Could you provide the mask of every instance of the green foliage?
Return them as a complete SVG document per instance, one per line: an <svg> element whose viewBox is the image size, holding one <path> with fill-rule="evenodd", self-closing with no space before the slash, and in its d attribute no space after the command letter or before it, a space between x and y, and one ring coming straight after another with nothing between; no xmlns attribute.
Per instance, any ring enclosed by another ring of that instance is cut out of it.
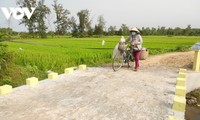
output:
<svg viewBox="0 0 200 120"><path fill-rule="evenodd" d="M185 46L181 45L177 47L176 47L175 51L181 51L179 52L189 51L190 46Z"/></svg>
<svg viewBox="0 0 200 120"><path fill-rule="evenodd" d="M36 8L34 12L31 17L31 19L26 18L28 17L23 17L23 18L20 23L21 24L23 24L28 27L29 34L34 37L36 35L37 35L42 38L46 38L47 37L46 33L47 27L45 24L45 19L46 19L48 14L50 14L50 9L44 4L44 0L37 1L35 0L22 0L24 1L18 0L17 3L20 7L29 7L27 8L31 9L31 7L36 7Z"/></svg>
<svg viewBox="0 0 200 120"><path fill-rule="evenodd" d="M29 71L27 73L29 74L27 76L33 75L31 76L37 76L39 72L38 71L38 67L34 65L34 66L29 65L31 64L27 64L26 66L26 70Z"/></svg>
<svg viewBox="0 0 200 120"><path fill-rule="evenodd" d="M127 24L122 24L120 29L119 32L120 30L120 35L121 35L125 36L130 34L129 29L126 25Z"/></svg>
<svg viewBox="0 0 200 120"><path fill-rule="evenodd" d="M35 34L36 30L36 28L37 16L38 18L37 14L33 13L31 17L31 19L29 19L26 17L23 18L20 22L20 24L24 24L28 29L29 34L33 37L37 34ZM21 7L29 7L27 8L31 9L31 7L36 7L37 5L36 1L34 0L22 0L24 1L20 0L17 0L17 5Z"/></svg>
<svg viewBox="0 0 200 120"><path fill-rule="evenodd" d="M108 29L107 35L108 34L110 36L111 36L115 35L116 27L117 26L110 26Z"/></svg>
<svg viewBox="0 0 200 120"><path fill-rule="evenodd" d="M95 35L102 36L103 34L103 27L98 25L95 25L94 32Z"/></svg>
<svg viewBox="0 0 200 120"><path fill-rule="evenodd" d="M44 0L40 0L38 3L38 5L35 11L34 10L34 15L35 13L37 17L36 18L36 26L37 24L36 28L38 35L42 38L47 38L46 31L48 29L46 25L45 24L45 19L46 19L48 14L50 14L50 9L44 4Z"/></svg>
<svg viewBox="0 0 200 120"><path fill-rule="evenodd" d="M59 38L42 40L42 39L19 40L20 42L24 42L27 44L21 43L9 43L9 49L15 52L15 60L14 58L15 63L21 65L26 66L28 63L32 66L37 66L41 70L53 70L57 71L62 72L65 67L75 66L84 63L93 66L108 62L111 60L112 53L115 46L121 38L118 36L114 37L92 38ZM151 36L147 37L143 37L144 42L143 47L150 49L150 54L154 55L155 54L159 54L168 52L181 51L185 51L196 42L199 40L199 37L164 37ZM105 40L105 45L103 48L101 45L102 40ZM24 50L19 50L20 47Z"/></svg>
<svg viewBox="0 0 200 120"><path fill-rule="evenodd" d="M30 77L34 77L33 76L38 78L41 79L45 79L47 76L47 71L43 70L41 70L37 67L39 66L29 64L28 62L23 69L24 73L23 71L22 77L25 79Z"/></svg>
<svg viewBox="0 0 200 120"><path fill-rule="evenodd" d="M144 28L143 26L141 30L140 30L143 36L144 35L159 35L164 36L162 35L175 36L183 36L181 35L188 36L199 36L200 34L200 29L198 28L191 28L191 25L188 25L185 29L177 27L173 29L174 28L167 28L163 26L162 27L154 28L155 27L151 28L148 27Z"/></svg>
<svg viewBox="0 0 200 120"><path fill-rule="evenodd" d="M92 20L90 18L90 14L89 10L85 9L86 10L81 10L81 11L77 13L77 15L79 19L78 32L80 34L76 34L79 35L74 37L88 37L89 36L88 33L92 28L91 25Z"/></svg>
<svg viewBox="0 0 200 120"><path fill-rule="evenodd" d="M5 69L8 61L10 60L8 59L11 59L7 50L7 45L3 44L0 43L0 65L1 69Z"/></svg>
<svg viewBox="0 0 200 120"><path fill-rule="evenodd" d="M90 38L73 38L67 37L43 39L25 39L17 40L17 42L7 42L9 51L13 51L14 56L13 60L14 64L19 66L23 66L20 73L12 72L22 77L20 78L13 78L19 81L12 81L15 86L19 85L24 84L24 80L28 77L36 76L42 79L46 78L48 70L54 71L59 73L63 73L64 68L70 67L77 66L81 64L86 64L89 66L98 66L107 63L111 62L113 50L115 46L119 41L121 37L119 36L111 36L113 37ZM159 36L161 37L155 36L143 36L143 47L148 48L151 55L159 54L168 52L183 51L187 50L187 49L198 41L199 41L200 37L171 37ZM105 40L105 45L103 48L101 44L102 40ZM14 68L16 70L18 71L18 68Z"/></svg>
<svg viewBox="0 0 200 120"><path fill-rule="evenodd" d="M94 32L95 35L101 35L101 37L104 33L105 23L106 23L104 17L102 15L98 17L98 23L99 24L95 25Z"/></svg>
<svg viewBox="0 0 200 120"><path fill-rule="evenodd" d="M64 9L62 4L59 4L57 0L54 0L54 4L52 5L54 10L56 14L56 21L53 22L56 24L56 34L61 35L62 35L66 34L68 29L69 29L70 25L70 20L68 16L70 13L67 9Z"/></svg>
<svg viewBox="0 0 200 120"><path fill-rule="evenodd" d="M0 43L0 85L7 84L11 84L12 82L10 81L12 81L10 77L5 74L8 68L8 65L12 58L11 52L10 54L7 50L7 45Z"/></svg>
<svg viewBox="0 0 200 120"><path fill-rule="evenodd" d="M0 28L0 43L2 41L6 41L10 40L12 35L16 35L18 33L14 32L11 28Z"/></svg>
<svg viewBox="0 0 200 120"><path fill-rule="evenodd" d="M12 78L8 76L4 76L0 82L0 86L5 85L5 84L12 85L13 84L12 79Z"/></svg>
<svg viewBox="0 0 200 120"><path fill-rule="evenodd" d="M28 34L30 33L21 33L20 36L20 38L31 38L35 36Z"/></svg>

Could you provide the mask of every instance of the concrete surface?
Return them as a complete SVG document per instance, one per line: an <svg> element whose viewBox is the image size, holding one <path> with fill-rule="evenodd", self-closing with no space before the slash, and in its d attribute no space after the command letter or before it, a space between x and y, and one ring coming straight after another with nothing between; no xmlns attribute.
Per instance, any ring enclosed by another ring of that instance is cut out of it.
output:
<svg viewBox="0 0 200 120"><path fill-rule="evenodd" d="M89 70L83 71L76 71L72 74L66 74L60 75L58 79L53 81L49 80L40 81L39 85L33 87L23 86L15 88L11 94L0 96L0 118L3 120L163 120L167 119L169 111L172 107L172 103L175 87L175 83L177 74L176 70L162 68L156 69L152 69L150 68L141 70L137 72L124 68L117 72L113 72L112 68L89 68Z"/></svg>
<svg viewBox="0 0 200 120"><path fill-rule="evenodd" d="M186 92L188 93L198 88L200 88L200 72L196 72L191 70L187 72L186 85L186 90L187 88Z"/></svg>
<svg viewBox="0 0 200 120"><path fill-rule="evenodd" d="M137 72L132 71L131 69L123 68L119 71L115 72L110 67L104 67L90 68L85 71L76 70L73 74L63 74L54 80L44 80L39 82L39 85L33 87L25 86L14 88L12 93L0 96L0 119L3 120L167 120L168 115L175 116L183 119L185 115L181 112L176 112L172 110L172 105L175 92L176 81L178 74L179 68L192 68L192 63L194 56L194 52L181 52L177 53L171 53L150 57L146 60L141 62L141 70ZM200 73L198 72L194 72L188 69L186 82L187 86L187 92L200 87L200 81L199 83Z"/></svg>

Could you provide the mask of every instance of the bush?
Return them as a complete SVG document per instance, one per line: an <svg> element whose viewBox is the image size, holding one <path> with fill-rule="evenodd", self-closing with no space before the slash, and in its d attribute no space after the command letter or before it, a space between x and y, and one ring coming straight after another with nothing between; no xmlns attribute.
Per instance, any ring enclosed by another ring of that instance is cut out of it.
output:
<svg viewBox="0 0 200 120"><path fill-rule="evenodd" d="M0 34L0 42L4 40L2 39L4 35L2 34Z"/></svg>
<svg viewBox="0 0 200 120"><path fill-rule="evenodd" d="M7 45L1 44L0 42L0 65L4 64L2 63L6 61L7 55Z"/></svg>
<svg viewBox="0 0 200 120"><path fill-rule="evenodd" d="M5 41L6 40L5 35L5 34L0 33L0 42Z"/></svg>
<svg viewBox="0 0 200 120"><path fill-rule="evenodd" d="M189 46L178 46L178 48L177 46L175 50L180 52L184 52L189 50Z"/></svg>
<svg viewBox="0 0 200 120"><path fill-rule="evenodd" d="M2 74L2 71L7 69L7 66L11 59L12 59L11 55L12 57L11 52L10 54L7 50L7 45L1 44L0 42L0 77L2 77L1 72Z"/></svg>
<svg viewBox="0 0 200 120"><path fill-rule="evenodd" d="M7 76L4 76L1 81L0 84L1 85L6 85L4 84L12 85L12 81L11 77Z"/></svg>
<svg viewBox="0 0 200 120"><path fill-rule="evenodd" d="M21 33L20 36L20 38L24 38L22 39L27 38L33 38L34 36L35 35L31 35L27 33Z"/></svg>

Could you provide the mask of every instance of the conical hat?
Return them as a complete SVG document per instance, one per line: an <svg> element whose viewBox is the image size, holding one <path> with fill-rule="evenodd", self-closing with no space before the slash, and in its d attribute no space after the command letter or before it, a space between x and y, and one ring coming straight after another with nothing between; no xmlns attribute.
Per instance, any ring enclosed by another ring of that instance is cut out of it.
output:
<svg viewBox="0 0 200 120"><path fill-rule="evenodd" d="M138 33L140 33L140 31L136 28L132 28L129 30L130 32L134 31Z"/></svg>

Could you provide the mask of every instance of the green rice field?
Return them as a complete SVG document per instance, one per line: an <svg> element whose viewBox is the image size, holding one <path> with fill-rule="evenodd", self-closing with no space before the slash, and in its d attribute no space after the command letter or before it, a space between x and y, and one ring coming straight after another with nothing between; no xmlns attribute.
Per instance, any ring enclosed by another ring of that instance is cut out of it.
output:
<svg viewBox="0 0 200 120"><path fill-rule="evenodd" d="M39 69L44 71L51 70L59 72L63 72L63 68L69 67L76 66L80 64L86 64L89 66L97 66L102 64L111 62L113 49L120 39L120 36L113 36L115 37L92 38L75 38L65 37L59 38L37 39L23 39L15 40L15 42L7 42L9 50L13 52L15 57L14 58L14 63L18 65L24 66L28 65L35 66ZM181 51L187 50L189 48L198 41L200 41L200 37L178 37L156 36L143 36L143 47L148 48L151 55L159 54L168 52ZM103 47L101 43L105 39L105 46Z"/></svg>
<svg viewBox="0 0 200 120"><path fill-rule="evenodd" d="M12 59L6 64L7 68L4 72L0 74L1 78L0 79L0 85L8 84L14 87L26 84L25 82L26 78L32 77L36 77L40 80L47 78L47 71L51 70L52 71L60 73L58 74L64 73L64 69L68 67L73 67L77 66L81 64L85 64L88 66L99 66L104 64L111 63L113 50L116 45L119 41L121 37L119 36L114 36L112 37L90 38L78 38L62 37L58 38L36 39L16 39L12 41L8 41L3 43L8 45L8 49L12 55ZM166 53L168 52L185 51L189 50L190 47L197 42L200 41L200 37L178 37L156 36L143 36L143 47L149 49L151 55ZM105 42L105 46L102 46L102 40L106 41Z"/></svg>

